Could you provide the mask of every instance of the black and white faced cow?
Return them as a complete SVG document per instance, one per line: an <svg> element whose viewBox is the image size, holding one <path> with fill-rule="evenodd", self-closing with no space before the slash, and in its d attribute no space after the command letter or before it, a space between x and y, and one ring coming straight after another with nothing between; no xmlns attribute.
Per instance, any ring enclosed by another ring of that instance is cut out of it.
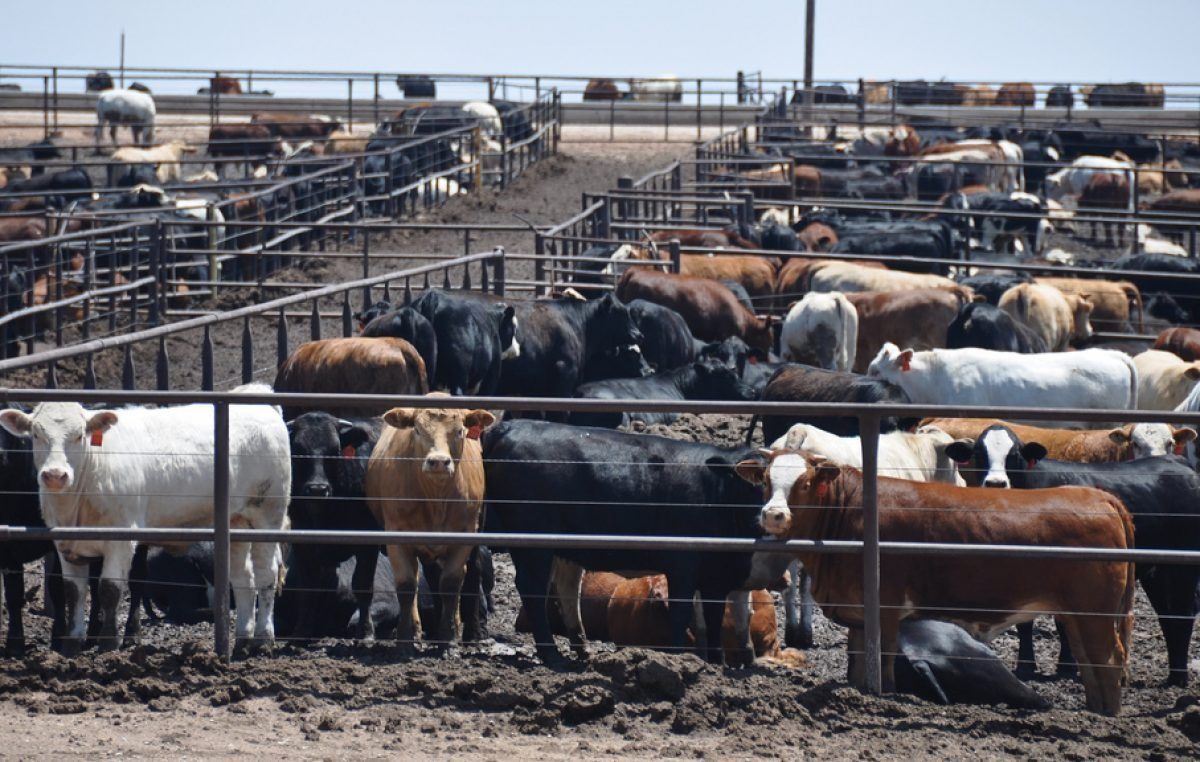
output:
<svg viewBox="0 0 1200 762"><path fill-rule="evenodd" d="M1043 249L1046 234L1053 230L1047 218L1047 210L1045 202L1035 195L1018 191L1001 193L951 194L943 203L949 209L989 213L982 215L946 215L947 219L961 231L971 230L984 249L999 250L996 244L1001 244L1005 250L1015 252L1040 253Z"/></svg>
<svg viewBox="0 0 1200 762"><path fill-rule="evenodd" d="M1045 459L1046 448L1038 442L1024 442L1007 426L996 425L985 430L974 444L957 443L948 448L948 454L959 462L960 472L969 485L999 488L1036 489L1070 485L1097 487L1118 496L1132 515L1138 549L1193 550L1200 546L1200 477L1183 460L1173 457L1152 457L1122 462L1081 464ZM1200 577L1200 567L1193 565L1137 564L1137 576L1158 617L1168 649L1169 685L1186 685L1188 680L1187 653L1197 612L1196 590ZM1029 670L1033 662L1032 627L1020 631L1019 661ZM1060 655L1060 671L1069 657Z"/></svg>

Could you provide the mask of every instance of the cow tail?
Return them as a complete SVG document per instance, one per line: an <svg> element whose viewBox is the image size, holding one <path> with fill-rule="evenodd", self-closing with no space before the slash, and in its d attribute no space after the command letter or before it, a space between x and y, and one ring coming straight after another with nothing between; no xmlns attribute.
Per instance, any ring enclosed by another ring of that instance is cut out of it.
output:
<svg viewBox="0 0 1200 762"><path fill-rule="evenodd" d="M1125 290L1127 299L1135 306L1137 314L1137 329L1140 333L1144 333L1144 308L1141 294L1139 289L1135 285L1129 284L1122 288Z"/></svg>
<svg viewBox="0 0 1200 762"><path fill-rule="evenodd" d="M1132 359L1127 355L1122 355L1130 372L1130 397L1129 410L1136 410L1138 406L1138 388L1139 378L1137 368Z"/></svg>

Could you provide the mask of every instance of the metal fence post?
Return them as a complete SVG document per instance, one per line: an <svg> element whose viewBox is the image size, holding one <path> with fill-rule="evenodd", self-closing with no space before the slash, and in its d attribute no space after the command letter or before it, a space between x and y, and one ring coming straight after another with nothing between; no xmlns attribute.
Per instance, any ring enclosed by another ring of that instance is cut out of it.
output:
<svg viewBox="0 0 1200 762"><path fill-rule="evenodd" d="M681 272L681 252L679 239L671 239L668 243L669 254L671 263L671 272L678 274Z"/></svg>
<svg viewBox="0 0 1200 762"><path fill-rule="evenodd" d="M229 596L230 576L229 476L229 406L225 403L214 403L214 598L213 603L214 625L214 648L219 658L228 663L230 656L229 624L230 614Z"/></svg>
<svg viewBox="0 0 1200 762"><path fill-rule="evenodd" d="M353 78L347 78L347 84L348 88L347 93L347 117L346 132L352 132L353 126L353 86L354 82Z"/></svg>
<svg viewBox="0 0 1200 762"><path fill-rule="evenodd" d="M880 622L880 581L879 520L877 494L878 460L878 450L880 418L874 415L864 415L860 420L860 436L863 460L862 524L863 530L863 623L865 650L865 663L866 687L868 692L878 695L882 693L881 643Z"/></svg>
<svg viewBox="0 0 1200 762"><path fill-rule="evenodd" d="M702 119L701 99L702 85L702 80L697 79L696 83L697 87L696 102L696 135L698 142L702 137L701 123Z"/></svg>
<svg viewBox="0 0 1200 762"><path fill-rule="evenodd" d="M379 85L379 74L375 73L373 76L374 91L373 98L373 121L375 125L379 125L379 104L380 100Z"/></svg>
<svg viewBox="0 0 1200 762"><path fill-rule="evenodd" d="M59 127L59 108L58 85L58 67L53 67L52 71L53 87L53 128L56 133Z"/></svg>
<svg viewBox="0 0 1200 762"><path fill-rule="evenodd" d="M364 279L369 278L370 268L370 228L363 230L362 270ZM371 302L371 290L370 286L364 286L363 291L363 311L365 312L369 309Z"/></svg>
<svg viewBox="0 0 1200 762"><path fill-rule="evenodd" d="M535 233L535 258L534 265L535 295L538 296L544 295L545 291L544 285L545 277L545 242L543 236L539 233Z"/></svg>

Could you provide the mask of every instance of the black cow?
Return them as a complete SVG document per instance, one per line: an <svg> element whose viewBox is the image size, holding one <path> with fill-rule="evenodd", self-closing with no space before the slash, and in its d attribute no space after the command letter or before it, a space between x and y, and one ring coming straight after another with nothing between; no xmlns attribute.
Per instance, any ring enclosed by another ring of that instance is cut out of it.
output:
<svg viewBox="0 0 1200 762"><path fill-rule="evenodd" d="M996 424L983 432L973 446L960 442L947 447L947 454L960 463L960 471L969 485L1002 488L1035 489L1071 485L1097 487L1118 496L1132 515L1138 549L1193 550L1200 546L1200 476L1179 457L1155 457L1115 463L1093 463L1082 469L1078 463L1045 459L1047 449L1038 442L1023 443L1010 428ZM1157 615L1167 645L1170 685L1185 686L1189 680L1187 654L1198 609L1196 596L1200 567L1188 564L1177 565L1145 563L1136 565L1137 577ZM1020 629L1019 661L1032 670L1033 654L1032 625ZM1070 657L1060 652L1060 671Z"/></svg>
<svg viewBox="0 0 1200 762"><path fill-rule="evenodd" d="M843 224L837 231L839 239L831 251L836 252L863 254L889 259L889 267L912 272L933 273L945 275L949 272L949 261L957 258L960 238L945 222L923 221L891 222L863 222ZM911 262L912 258L942 260L941 262L925 263Z"/></svg>
<svg viewBox="0 0 1200 762"><path fill-rule="evenodd" d="M1055 85L1048 90L1045 100L1045 108L1070 108L1074 106L1074 97L1070 85Z"/></svg>
<svg viewBox="0 0 1200 762"><path fill-rule="evenodd" d="M1070 162L1081 156L1088 155L1108 156L1119 150L1138 164L1158 162L1160 152L1160 142L1135 133L1113 131L1104 129L1098 121L1093 120L1083 124L1073 123L1069 126L1057 127L1052 131L1062 146L1061 161Z"/></svg>
<svg viewBox="0 0 1200 762"><path fill-rule="evenodd" d="M753 389L745 384L738 369L712 359L704 359L673 370L659 372L644 378L613 379L583 384L576 393L576 397L594 399L689 400L729 400L752 401L756 399ZM614 428L638 419L647 424L669 424L678 418L677 414L657 412L571 412L567 421L574 425Z"/></svg>
<svg viewBox="0 0 1200 762"><path fill-rule="evenodd" d="M430 289L413 302L412 308L428 320L434 330L438 349L436 387L444 388L454 395L476 394L487 395L496 392L501 378L501 365L505 357L522 353L515 336L516 324L514 307L501 303L489 303L482 300L451 294L440 289Z"/></svg>
<svg viewBox="0 0 1200 762"><path fill-rule="evenodd" d="M1032 281L1032 277L1025 271L1006 272L1002 271L992 271L984 273L956 278L958 283L974 290L976 294L982 295L989 304L998 305L999 300L1003 293L1013 286Z"/></svg>
<svg viewBox="0 0 1200 762"><path fill-rule="evenodd" d="M1016 677L992 649L972 637L960 627L948 622L909 619L901 622L899 630L899 652L895 664L896 687L898 691L912 694L940 704L1005 704L1013 708L1043 710L1049 708L1049 703Z"/></svg>
<svg viewBox="0 0 1200 762"><path fill-rule="evenodd" d="M757 524L762 492L738 477L733 467L754 452L594 428L566 426L545 421L504 421L483 434L483 453L488 487L485 532L577 534L610 534L645 537L678 535L684 527L691 537L756 538L762 533ZM532 628L539 657L548 665L562 662L550 632L546 599L556 556L591 570L640 570L665 573L673 598L686 603L699 591L708 633L720 633L726 596L745 585L751 570L751 554L688 551L632 550L587 550L560 545L553 548L510 548L516 572L516 583ZM692 606L682 603L670 607L673 646L682 649L693 614ZM710 637L706 656L717 663L723 658L718 637ZM582 631L571 637L575 647L582 644Z"/></svg>
<svg viewBox="0 0 1200 762"><path fill-rule="evenodd" d="M946 347L951 349L974 347L999 351L1026 353L1047 352L1044 340L1025 324L1014 321L1010 315L991 304L984 302L970 302L961 306L957 315L947 328Z"/></svg>
<svg viewBox="0 0 1200 762"><path fill-rule="evenodd" d="M630 315L642 336L639 344L643 357L652 368L659 372L680 367L692 361L696 355L695 340L683 317L673 309L643 299L634 299L627 304Z"/></svg>
<svg viewBox="0 0 1200 762"><path fill-rule="evenodd" d="M610 293L599 299L584 301L573 299L522 301L515 302L519 328L520 354L505 360L498 392L506 396L535 396L572 397L591 363L602 362L607 352L620 347L638 344L642 337L627 307ZM439 348L444 346L439 335Z"/></svg>
<svg viewBox="0 0 1200 762"><path fill-rule="evenodd" d="M1013 251L1017 240L1023 241L1025 252L1040 253L1044 244L1044 236L1050 230L1045 202L1034 195L1022 192L993 192L966 194L955 192L946 197L941 205L947 209L976 212L983 212L988 214L943 214L942 218L950 224L964 236L977 236L983 248L996 250L997 239L1003 237L1011 242Z"/></svg>
<svg viewBox="0 0 1200 762"><path fill-rule="evenodd" d="M613 279L612 274L604 272L610 267L613 254L624 244L617 243L594 244L581 252L578 260L572 262L572 271L567 279L579 294L589 299L599 297L610 289L596 288L601 284L612 285Z"/></svg>
<svg viewBox="0 0 1200 762"><path fill-rule="evenodd" d="M436 98L436 84L431 78L424 76L397 76L396 83L406 99L413 98Z"/></svg>
<svg viewBox="0 0 1200 762"><path fill-rule="evenodd" d="M147 578L141 603L148 617L157 620L159 610L169 624L193 624L213 620L212 608L214 591L214 561L212 542L193 543L181 554L162 548L150 548L147 560Z"/></svg>
<svg viewBox="0 0 1200 762"><path fill-rule="evenodd" d="M30 439L15 436L0 428L0 488L5 495L4 523L15 526L45 527L40 510L38 484L32 456ZM8 618L5 652L10 657L23 656L26 647L23 618L25 600L24 565L37 560L55 549L50 542L13 541L0 542L0 568L3 572L4 595ZM60 614L63 610L61 577L52 575L48 578L55 611ZM56 616L54 638L62 637L62 624Z"/></svg>
<svg viewBox="0 0 1200 762"><path fill-rule="evenodd" d="M5 316L23 308L26 290L33 285L26 269L15 265L10 261L6 270L0 270L0 292L4 293L0 306ZM35 328L35 320L31 317L12 321L0 327L0 334L3 338L3 359L19 356L21 340L32 336Z"/></svg>
<svg viewBox="0 0 1200 762"><path fill-rule="evenodd" d="M770 378L761 395L762 401L907 404L911 401L902 389L880 380L848 372L826 370L805 365L789 363L779 368ZM762 416L764 442L769 443L784 435L791 426L797 423L811 424L838 436L858 436L860 432L857 417L778 416ZM881 420L881 432L912 428L919 421L887 417ZM749 444L757 416L751 421L746 440Z"/></svg>
<svg viewBox="0 0 1200 762"><path fill-rule="evenodd" d="M1141 293L1162 292L1169 294L1185 317L1180 323L1191 323L1200 322L1200 281L1171 277L1177 274L1200 275L1200 261L1162 254L1127 254L1112 262L1109 268L1118 271L1142 271L1160 273L1155 275L1141 275L1131 272L1121 276L1136 285Z"/></svg>
<svg viewBox="0 0 1200 762"><path fill-rule="evenodd" d="M639 379L654 375L655 371L646 360L638 345L625 345L611 348L602 355L586 365L580 380L581 386L594 382L623 379Z"/></svg>
<svg viewBox="0 0 1200 762"><path fill-rule="evenodd" d="M110 73L103 70L89 73L85 78L85 88L86 92L98 92L115 88L114 81Z"/></svg>
<svg viewBox="0 0 1200 762"><path fill-rule="evenodd" d="M1089 108L1107 107L1163 108L1164 103L1164 96L1160 85L1157 92L1152 91L1149 86L1136 82L1112 83L1095 85L1091 90L1084 95L1084 99Z"/></svg>
<svg viewBox="0 0 1200 762"><path fill-rule="evenodd" d="M85 169L70 169L47 174L36 175L28 179L15 181L4 188L4 193L13 194L41 193L45 196L47 205L57 208L65 208L70 201L90 197L93 189L93 184ZM0 210L7 210L12 202L0 198Z"/></svg>
<svg viewBox="0 0 1200 762"><path fill-rule="evenodd" d="M299 572L295 566L289 564L283 591L276 601L275 618L277 633L296 633L298 623L303 619L313 617L302 607L315 605L320 613L305 638L357 638L363 630L370 630L378 639L393 636L399 613L399 603L396 593L393 571L386 555L379 553L374 563L374 577L365 591L358 588L361 581L357 556L351 556L332 568L323 569L319 579ZM370 601L369 622L364 627L359 603L364 596ZM305 587L303 598L296 590Z"/></svg>
<svg viewBox="0 0 1200 762"><path fill-rule="evenodd" d="M524 107L520 104L502 100L494 100L490 102L497 110L501 117L505 137L510 143L525 140L533 136L534 131Z"/></svg>
<svg viewBox="0 0 1200 762"><path fill-rule="evenodd" d="M366 147L366 155L363 160L364 195L371 197L370 205L372 214L381 215L387 213L389 201L383 196L396 189L405 187L414 181L413 160L407 151L393 151L396 145L396 139L381 138L371 140ZM410 204L415 200L417 191L413 189L407 193L396 196L401 204Z"/></svg>
<svg viewBox="0 0 1200 762"><path fill-rule="evenodd" d="M116 187L127 188L142 184L158 186L157 170L153 164L129 164L116 180Z"/></svg>
<svg viewBox="0 0 1200 762"><path fill-rule="evenodd" d="M758 234L759 244L764 250L783 251L801 251L803 247L796 232L788 227L773 223L761 225Z"/></svg>
<svg viewBox="0 0 1200 762"><path fill-rule="evenodd" d="M380 419L343 420L323 412L308 412L288 422L292 459L292 498L288 511L293 528L359 531L380 529L365 499L365 479L367 462L382 429ZM334 578L336 567L351 556L358 558L352 587L356 591L360 617L359 637L373 637L369 610L379 548L377 544L351 545L298 543L293 547L291 569L297 576L296 592L299 615L292 637L314 637L321 613L317 594L311 591L321 588L320 581Z"/></svg>
<svg viewBox="0 0 1200 762"><path fill-rule="evenodd" d="M411 343L421 356L425 363L429 387L434 389L436 374L438 353L437 348L437 339L432 323L423 315L411 307L402 307L397 310L391 311L373 318L362 328L361 335L365 337L392 337L405 339Z"/></svg>

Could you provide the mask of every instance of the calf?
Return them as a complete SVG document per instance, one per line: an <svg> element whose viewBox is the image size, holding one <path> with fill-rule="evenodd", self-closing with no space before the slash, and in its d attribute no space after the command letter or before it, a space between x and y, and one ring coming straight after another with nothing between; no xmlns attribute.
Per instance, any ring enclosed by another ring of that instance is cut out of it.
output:
<svg viewBox="0 0 1200 762"><path fill-rule="evenodd" d="M689 536L757 538L759 531L754 524L756 491L735 477L731 467L749 453L663 438L541 422L509 420L485 433L483 443L488 496L486 531L570 534L619 534L647 537L676 535L686 525ZM562 662L549 629L545 596L556 556L593 571L647 570L665 574L675 597L689 602L700 591L707 630L712 634L720 631L727 595L745 585L750 571L750 554L695 551L588 549L561 545L544 548L510 548L519 592L529 616L539 657L546 663ZM573 645L582 646L583 636L578 605L579 578L560 579L558 587ZM671 608L671 647L684 648L693 610L687 605ZM707 645L707 658L719 662L721 653L713 637Z"/></svg>
<svg viewBox="0 0 1200 762"><path fill-rule="evenodd" d="M518 322L513 306L501 303L493 304L480 300L454 294L435 288L421 295L410 307L432 324L438 356L434 388L444 389L453 395L479 394L488 395L496 392L500 382L502 364L506 358L519 356L522 348L516 339Z"/></svg>
<svg viewBox="0 0 1200 762"><path fill-rule="evenodd" d="M32 438L43 515L49 527L102 526L148 527L211 526L213 512L213 406L205 404L172 407L90 411L75 403L42 403L30 414L13 408L0 412L0 425L16 436ZM276 409L268 406L233 405L230 410L230 524L235 527L279 530L285 526L291 470L286 427ZM89 558L104 557L99 596L103 621L99 634L103 650L117 649L116 609L128 580L135 542L72 540L56 542L66 584L65 609L70 629L64 639L64 651L76 651L85 633L84 601ZM238 543L231 547L231 576L237 607L236 633L239 650L249 646L251 635L258 644L270 644L274 637L272 615L279 554L277 543Z"/></svg>
<svg viewBox="0 0 1200 762"><path fill-rule="evenodd" d="M1047 449L1037 441L1022 441L1012 429L999 424L986 429L973 446L956 444L950 454L962 463L964 477L973 485L1031 490L1072 485L1099 488L1117 497L1131 513L1139 549L1190 550L1200 546L1200 476L1180 459L1158 457L1094 465L1081 470L1076 463L1046 459ZM1136 573L1159 619L1168 650L1169 684L1182 686L1188 683L1187 655L1197 609L1196 591L1200 576L1200 566L1138 563ZM1019 659L1033 661L1032 631L1023 632Z"/></svg>
<svg viewBox="0 0 1200 762"><path fill-rule="evenodd" d="M1083 342L1093 334L1089 319L1093 306L1086 294L1065 294L1052 286L1033 283L1023 283L1015 286L1002 295L999 302L999 308L1040 336L1050 352L1059 352L1067 350L1073 341Z"/></svg>
<svg viewBox="0 0 1200 762"><path fill-rule="evenodd" d="M854 364L859 332L859 316L853 304L840 292L807 294L790 308L783 322L780 334L781 356L784 361L804 363L828 370L849 371Z"/></svg>
<svg viewBox="0 0 1200 762"><path fill-rule="evenodd" d="M1151 349L1134 356L1133 360L1138 372L1138 405L1139 409L1160 410L1173 410L1188 397L1189 393L1200 380L1200 361L1186 362L1173 353Z"/></svg>
<svg viewBox="0 0 1200 762"><path fill-rule="evenodd" d="M987 302L969 302L962 305L957 314L946 329L945 348L956 349L970 347L1027 354L1048 351L1044 340L1024 323L1016 321L1007 313Z"/></svg>
<svg viewBox="0 0 1200 762"><path fill-rule="evenodd" d="M411 531L469 533L479 532L485 481L479 440L480 429L490 426L495 420L492 414L483 410L392 408L383 417L387 426L372 454L366 472L366 492L373 515L386 532ZM403 655L415 652L415 625L413 611L417 585L418 559L424 568L437 570L436 595L442 598L441 615L435 629L425 632L445 648L458 637L459 601L464 589L468 558L472 549L469 545L387 546L393 571L401 609L396 633ZM466 610L478 613L478 583L468 587ZM463 639L474 640L479 637L478 617L466 623Z"/></svg>
<svg viewBox="0 0 1200 762"><path fill-rule="evenodd" d="M411 307L403 307L397 310L388 311L370 319L362 328L360 335L364 337L389 337L402 339L409 342L419 353L425 364L427 382L430 388L434 388L436 383L437 355L437 337L432 323L423 315Z"/></svg>
<svg viewBox="0 0 1200 762"><path fill-rule="evenodd" d="M1176 327L1164 330L1157 336L1152 348L1173 353L1184 361L1192 362L1200 359L1200 330L1186 327Z"/></svg>
<svg viewBox="0 0 1200 762"><path fill-rule="evenodd" d="M1196 438L1196 432L1187 428L1176 429L1166 424L1130 424L1110 429L1076 431L1007 423L998 419L944 418L928 418L921 421L921 425L937 427L957 439L978 440L987 429L994 426L1006 426L1026 441L1038 441L1048 450L1048 457L1078 463L1104 463L1181 453L1185 445Z"/></svg>
<svg viewBox="0 0 1200 762"><path fill-rule="evenodd" d="M365 481L367 462L379 438L382 425L378 419L343 420L324 412L308 412L287 423L292 459L292 499L288 514L294 529L362 531L380 528L366 502ZM289 575L294 572L299 580L296 607L298 618L291 635L300 639L317 636L319 601L316 581L335 577L337 566L350 558L357 558L352 586L358 604L359 620L358 638L372 639L370 608L378 545L328 545L300 543L293 546Z"/></svg>
<svg viewBox="0 0 1200 762"><path fill-rule="evenodd" d="M989 558L884 555L881 560L880 623L884 690L895 690L894 657L898 649L898 631L901 620L932 615L961 624L976 634L992 635L1047 608L1057 611L1073 645L1084 657L1081 669L1089 710L1114 715L1120 712L1120 680L1127 664L1135 583L1132 564L1120 562L1081 562L1061 559ZM1052 545L1123 550L1133 547L1133 525L1119 499L1099 490L1080 487L1000 493L943 484L915 482L879 477L877 483L881 539L987 544ZM814 456L786 451L772 451L769 464L751 458L738 464L738 472L746 481L763 487L762 527L769 533L786 539L845 540L863 536L863 475L858 471ZM807 554L797 556L812 571L814 595L828 618L851 629L848 644L850 681L861 689L865 684L862 560L855 556Z"/></svg>
<svg viewBox="0 0 1200 762"><path fill-rule="evenodd" d="M625 272L617 283L617 296L624 301L641 298L673 309L682 315L694 336L704 341L719 341L734 335L741 338L750 346L768 352L773 344L770 317L761 318L747 311L726 287L706 279L660 272L649 268L635 267Z"/></svg>
<svg viewBox="0 0 1200 762"><path fill-rule="evenodd" d="M424 362L415 348L403 339L350 337L313 341L303 344L290 355L279 368L273 386L277 392L364 394L423 394L428 392ZM376 407L338 409L349 415L371 416L382 412ZM301 414L306 408L284 407L284 417L289 420Z"/></svg>
<svg viewBox="0 0 1200 762"><path fill-rule="evenodd" d="M692 400L725 400L754 401L757 397L753 389L743 382L738 369L707 358L670 371L663 371L644 378L622 378L591 382L580 386L576 393L576 397L592 399ZM676 413L634 412L571 412L568 417L568 424L614 428L636 419L648 424L669 424L677 418Z"/></svg>

